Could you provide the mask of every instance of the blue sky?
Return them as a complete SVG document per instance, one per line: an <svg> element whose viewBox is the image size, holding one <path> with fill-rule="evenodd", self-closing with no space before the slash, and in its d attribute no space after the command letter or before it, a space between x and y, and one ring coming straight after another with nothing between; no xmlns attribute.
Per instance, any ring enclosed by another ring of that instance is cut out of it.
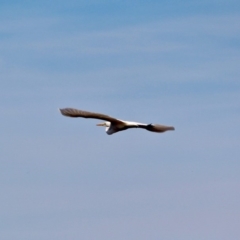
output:
<svg viewBox="0 0 240 240"><path fill-rule="evenodd" d="M0 108L1 112L0 153L0 238L6 240L39 240L88 239L189 240L235 240L240 238L240 179L239 175L240 133L240 72L239 68L240 54L240 3L236 1L176 1L71 1L0 1ZM121 119L150 123L160 123L175 126L176 131L162 134L155 134L140 130L131 130L108 136L103 129L95 126L98 121L92 120L63 118L58 111L59 107L72 107L105 113Z"/></svg>

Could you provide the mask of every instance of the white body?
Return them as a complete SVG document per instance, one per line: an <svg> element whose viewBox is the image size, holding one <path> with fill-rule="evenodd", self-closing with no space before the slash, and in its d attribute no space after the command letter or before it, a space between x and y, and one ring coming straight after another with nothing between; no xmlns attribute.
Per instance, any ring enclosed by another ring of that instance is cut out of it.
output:
<svg viewBox="0 0 240 240"><path fill-rule="evenodd" d="M140 123L136 122L126 121L118 119L116 119L120 122L116 123L106 122L102 124L98 124L98 126L106 126L106 130L105 128L107 134L110 135L119 131L121 131L125 130L129 128L137 128L142 127L142 128L147 126L147 124Z"/></svg>

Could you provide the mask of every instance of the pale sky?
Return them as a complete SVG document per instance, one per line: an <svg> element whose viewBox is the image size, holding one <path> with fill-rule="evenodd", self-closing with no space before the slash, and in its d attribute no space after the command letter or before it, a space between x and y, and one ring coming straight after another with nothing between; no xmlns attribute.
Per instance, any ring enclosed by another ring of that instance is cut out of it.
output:
<svg viewBox="0 0 240 240"><path fill-rule="evenodd" d="M1 114L0 147L0 239L5 240L147 240L240 240L240 55L240 2L235 0L171 1L127 1L123 0L13 1L0 1L0 106ZM74 119L63 117L57 109L71 107L104 113L124 120L171 125L175 126L176 131L157 134L142 130L134 129L107 136L104 128L96 127L98 120Z"/></svg>

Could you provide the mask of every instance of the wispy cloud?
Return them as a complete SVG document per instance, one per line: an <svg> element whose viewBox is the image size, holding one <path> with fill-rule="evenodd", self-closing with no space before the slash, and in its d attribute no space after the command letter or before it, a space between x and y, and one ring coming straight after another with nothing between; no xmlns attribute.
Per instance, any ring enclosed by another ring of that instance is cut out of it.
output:
<svg viewBox="0 0 240 240"><path fill-rule="evenodd" d="M52 70L61 71L63 66L70 78L72 74L82 78L93 79L100 76L108 83L112 78L120 82L124 79L144 78L151 82L190 82L194 81L219 82L237 82L239 73L238 65L239 57L239 48L233 46L239 38L238 29L239 16L201 16L181 18L162 22L154 22L150 24L114 29L94 31L81 31L76 27L75 31L61 30L61 20L53 19L42 19L28 23L3 23L0 28L12 29L13 35L5 33L6 37L1 39L1 49L2 55L1 62L2 74L10 71L14 73L19 66L30 72L34 69L49 69L50 65ZM69 61L73 62L70 68ZM74 21L68 24L76 24Z"/></svg>
<svg viewBox="0 0 240 240"><path fill-rule="evenodd" d="M78 29L78 24L74 21L68 21L69 26L75 25L75 30L71 29L69 33L68 29L61 31L62 20L54 19L34 19L31 21L18 21L1 23L0 28L3 33L9 33L14 32L14 38L16 34L20 37L20 41L15 41L10 37L6 40L1 42L9 49L21 46L25 49L36 51L53 51L53 53L61 55L67 52L71 54L122 54L138 52L153 53L172 51L178 49L183 50L198 45L198 47L210 45L214 46L224 44L221 40L225 40L225 44L233 38L239 39L239 27L237 23L239 22L239 16L235 15L219 16L205 16L175 18L177 19L167 19L162 22L155 22L138 26L131 26L122 28L96 31L96 30L89 31ZM50 31L54 30L54 34Z"/></svg>

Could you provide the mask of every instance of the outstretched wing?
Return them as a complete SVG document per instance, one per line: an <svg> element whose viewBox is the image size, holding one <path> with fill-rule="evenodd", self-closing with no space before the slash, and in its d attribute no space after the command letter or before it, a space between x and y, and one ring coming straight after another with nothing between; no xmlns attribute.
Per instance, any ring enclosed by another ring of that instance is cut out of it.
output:
<svg viewBox="0 0 240 240"><path fill-rule="evenodd" d="M62 114L62 115L70 117L75 117L90 118L103 120L111 122L118 123L122 121L117 119L104 114L91 112L80 110L72 108L65 108L63 109L59 109Z"/></svg>
<svg viewBox="0 0 240 240"><path fill-rule="evenodd" d="M146 130L154 132L160 132L158 133L164 132L170 130L175 130L175 128L171 126L167 126L158 124L149 124L146 126Z"/></svg>

